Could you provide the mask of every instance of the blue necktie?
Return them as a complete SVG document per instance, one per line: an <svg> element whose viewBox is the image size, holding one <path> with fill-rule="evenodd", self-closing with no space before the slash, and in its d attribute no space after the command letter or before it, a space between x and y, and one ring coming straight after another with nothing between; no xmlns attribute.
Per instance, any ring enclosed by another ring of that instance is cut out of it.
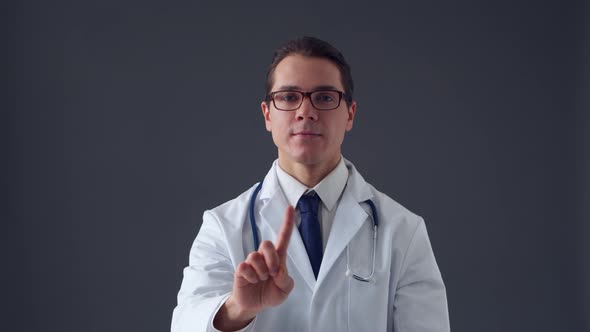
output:
<svg viewBox="0 0 590 332"><path fill-rule="evenodd" d="M297 206L299 209L301 217L301 222L299 229L301 235L316 279L318 275L323 255L320 225L318 217L318 209L321 201L318 195L314 193L303 196L298 201Z"/></svg>

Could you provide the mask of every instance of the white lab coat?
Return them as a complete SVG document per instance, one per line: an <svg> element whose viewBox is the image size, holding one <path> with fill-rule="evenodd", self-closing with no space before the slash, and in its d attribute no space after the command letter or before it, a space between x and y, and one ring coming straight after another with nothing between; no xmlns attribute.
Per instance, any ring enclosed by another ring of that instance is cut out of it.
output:
<svg viewBox="0 0 590 332"><path fill-rule="evenodd" d="M338 206L325 250L317 281L314 276L303 242L296 228L292 234L288 251L287 267L295 285L287 300L282 304L259 313L251 326L251 331L392 331L400 332L421 331L450 331L445 288L433 254L423 219L409 211L396 202L367 183L348 160L344 160L350 175ZM207 331L214 314L231 292L235 268L255 249L248 214L249 201L255 185L238 197L203 214L203 223L190 252L189 266L184 269L184 276L178 296L178 304L173 313L172 332L190 332ZM284 220L284 213L288 203L278 183L274 163L266 177L255 204L255 213L261 241L270 240L274 242ZM370 207L362 201L372 199L376 206L380 224L378 232L374 282L361 282L347 276L347 246L350 247L348 260L351 272L364 277L370 274L372 263L372 223Z"/></svg>

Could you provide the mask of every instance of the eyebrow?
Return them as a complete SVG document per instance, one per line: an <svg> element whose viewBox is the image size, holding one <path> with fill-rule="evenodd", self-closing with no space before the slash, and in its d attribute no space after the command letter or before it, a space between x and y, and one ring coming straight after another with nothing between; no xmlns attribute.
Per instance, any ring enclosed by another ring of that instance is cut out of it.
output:
<svg viewBox="0 0 590 332"><path fill-rule="evenodd" d="M281 86L276 90L279 91L302 91L302 88L298 86L292 85L283 85L285 86ZM321 85L313 88L309 91L328 90L339 90L335 87L330 85Z"/></svg>

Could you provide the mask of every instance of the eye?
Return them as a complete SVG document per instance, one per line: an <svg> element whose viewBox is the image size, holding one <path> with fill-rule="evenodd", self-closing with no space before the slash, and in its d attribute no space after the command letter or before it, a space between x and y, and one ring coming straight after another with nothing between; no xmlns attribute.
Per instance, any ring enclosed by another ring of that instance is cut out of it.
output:
<svg viewBox="0 0 590 332"><path fill-rule="evenodd" d="M280 92L276 94L275 95L275 100L280 102L291 103L298 102L301 98L299 93L295 92Z"/></svg>
<svg viewBox="0 0 590 332"><path fill-rule="evenodd" d="M337 96L334 92L330 91L319 91L315 93L314 94L313 98L314 102L327 104L328 103L333 103L337 100Z"/></svg>

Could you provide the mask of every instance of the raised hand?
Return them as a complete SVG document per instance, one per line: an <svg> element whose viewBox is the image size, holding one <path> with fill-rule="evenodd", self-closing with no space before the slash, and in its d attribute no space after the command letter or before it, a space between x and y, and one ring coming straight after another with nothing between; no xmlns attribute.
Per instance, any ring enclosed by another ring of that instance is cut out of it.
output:
<svg viewBox="0 0 590 332"><path fill-rule="evenodd" d="M279 233L275 244L269 241L263 241L258 250L249 254L245 261L239 264L234 275L234 283L232 293L218 312L214 320L214 326L220 330L235 330L243 328L255 317L257 313L269 307L276 306L284 302L294 286L293 279L289 276L286 263L287 257L287 250L294 225L294 208L290 205L286 210L284 223Z"/></svg>

